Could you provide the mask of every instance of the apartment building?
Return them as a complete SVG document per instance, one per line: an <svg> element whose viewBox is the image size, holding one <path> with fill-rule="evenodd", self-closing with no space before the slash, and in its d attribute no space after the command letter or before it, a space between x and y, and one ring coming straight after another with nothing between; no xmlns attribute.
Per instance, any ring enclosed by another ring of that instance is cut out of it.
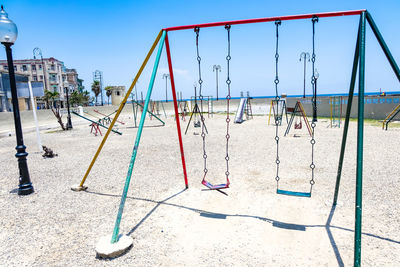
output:
<svg viewBox="0 0 400 267"><path fill-rule="evenodd" d="M34 82L43 82L44 89L59 93L59 99L62 107L66 106L66 90L68 89L70 94L71 93L76 90L82 91L82 80L79 79L76 69L69 69L65 67L63 62L52 57L48 58L38 59L33 59L13 60L16 75L21 75L28 76L29 81ZM8 72L7 60L0 60L0 70ZM38 98L37 102L38 108L44 108L46 103Z"/></svg>

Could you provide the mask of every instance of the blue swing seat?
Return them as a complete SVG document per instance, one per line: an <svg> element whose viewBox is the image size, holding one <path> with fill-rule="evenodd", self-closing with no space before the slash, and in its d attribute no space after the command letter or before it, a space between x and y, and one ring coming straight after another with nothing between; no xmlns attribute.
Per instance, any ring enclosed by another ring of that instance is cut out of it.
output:
<svg viewBox="0 0 400 267"><path fill-rule="evenodd" d="M300 192L292 191L277 189L277 194L287 195L291 196L304 197L311 197L311 192Z"/></svg>
<svg viewBox="0 0 400 267"><path fill-rule="evenodd" d="M204 181L203 179L202 184L211 190L216 190L229 188L229 183L221 184L214 185L209 182L205 180Z"/></svg>

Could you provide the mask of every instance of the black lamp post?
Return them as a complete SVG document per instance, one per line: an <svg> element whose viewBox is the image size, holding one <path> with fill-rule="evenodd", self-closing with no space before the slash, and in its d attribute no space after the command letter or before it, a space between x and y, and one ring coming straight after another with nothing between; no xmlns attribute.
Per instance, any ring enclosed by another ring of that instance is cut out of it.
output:
<svg viewBox="0 0 400 267"><path fill-rule="evenodd" d="M69 87L70 89L68 82L64 82L64 86L67 86L65 87L66 91L67 107L67 113L68 113L67 117L67 121L66 128L68 130L73 128L72 125L71 117L70 112L69 95Z"/></svg>
<svg viewBox="0 0 400 267"><path fill-rule="evenodd" d="M23 136L19 109L17 92L14 69L11 46L13 45L17 38L18 33L16 25L8 18L8 14L4 11L3 6L1 6L0 15L0 42L5 46L7 58L12 101L16 136L17 144L16 148L17 152L15 156L18 158L18 164L20 177L19 178L19 182L18 195L27 195L33 193L34 189L30 180L26 156L27 157L28 153L26 152L26 148L23 141Z"/></svg>
<svg viewBox="0 0 400 267"><path fill-rule="evenodd" d="M167 81L170 76L171 75L164 73L166 74L163 74L162 78L164 79L165 77L166 83L166 103L168 101L167 98Z"/></svg>
<svg viewBox="0 0 400 267"><path fill-rule="evenodd" d="M304 80L303 93L303 98L305 98L305 94L306 80L306 64L307 60L310 61L310 54L307 52L302 52L300 55L300 60L299 58L300 62L303 58L304 64L304 74L303 78L304 76L303 82Z"/></svg>
<svg viewBox="0 0 400 267"><path fill-rule="evenodd" d="M218 95L218 72L221 72L221 66L219 65L213 65L213 73L215 70L216 74L216 98L217 102L219 100Z"/></svg>

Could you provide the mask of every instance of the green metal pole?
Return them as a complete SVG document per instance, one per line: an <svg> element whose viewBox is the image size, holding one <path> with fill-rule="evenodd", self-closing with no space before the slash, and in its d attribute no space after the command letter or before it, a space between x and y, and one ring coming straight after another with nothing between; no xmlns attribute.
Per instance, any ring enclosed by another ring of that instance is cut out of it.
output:
<svg viewBox="0 0 400 267"><path fill-rule="evenodd" d="M350 85L348 97L348 101L346 111L345 123L344 127L340 154L336 182L334 196L333 205L337 204L339 190L343 163L345 150L346 146L349 123L353 99L355 83L356 79L358 65L359 55L359 37L360 31L361 21L360 21L355 51L354 58Z"/></svg>
<svg viewBox="0 0 400 267"><path fill-rule="evenodd" d="M365 12L361 12L361 24L359 41L360 43L360 48L359 84L358 105L357 150L356 184L355 215L355 228L354 251L354 266L359 267L361 264L361 241L362 219L362 186L363 164L363 141L364 119L364 106L365 72L365 43L366 41L365 36L366 16Z"/></svg>
<svg viewBox="0 0 400 267"><path fill-rule="evenodd" d="M164 125L165 125L165 122L158 117L158 116L153 113L149 111L146 111L153 116L158 120ZM140 103L134 100L131 100L139 106L143 108L144 108Z"/></svg>
<svg viewBox="0 0 400 267"><path fill-rule="evenodd" d="M369 12L366 12L366 18L372 30L388 60L393 70L399 81L400 81L400 70L394 59L379 30L373 19Z"/></svg>
<svg viewBox="0 0 400 267"><path fill-rule="evenodd" d="M119 228L126 199L129 187L135 161L139 145L142 132L151 95L161 55L164 43L166 33L167 32L163 31L159 44L158 51L155 61L151 78L146 97L143 112L142 112L138 130L131 158L127 175L119 208L118 213L113 232L111 243L114 243L118 241Z"/></svg>

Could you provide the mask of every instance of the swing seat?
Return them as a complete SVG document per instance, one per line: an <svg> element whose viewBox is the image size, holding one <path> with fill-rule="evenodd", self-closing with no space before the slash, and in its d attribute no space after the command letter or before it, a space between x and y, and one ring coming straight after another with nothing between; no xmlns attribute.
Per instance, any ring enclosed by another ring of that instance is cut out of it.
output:
<svg viewBox="0 0 400 267"><path fill-rule="evenodd" d="M205 180L204 181L203 179L202 184L211 190L213 190L224 189L229 188L229 184L228 183L222 184L220 184L214 185L209 182Z"/></svg>
<svg viewBox="0 0 400 267"><path fill-rule="evenodd" d="M197 128L201 127L200 121L196 122L194 122L194 127Z"/></svg>
<svg viewBox="0 0 400 267"><path fill-rule="evenodd" d="M311 192L302 192L292 191L277 189L277 194L287 195L291 196L304 197L311 197Z"/></svg>

